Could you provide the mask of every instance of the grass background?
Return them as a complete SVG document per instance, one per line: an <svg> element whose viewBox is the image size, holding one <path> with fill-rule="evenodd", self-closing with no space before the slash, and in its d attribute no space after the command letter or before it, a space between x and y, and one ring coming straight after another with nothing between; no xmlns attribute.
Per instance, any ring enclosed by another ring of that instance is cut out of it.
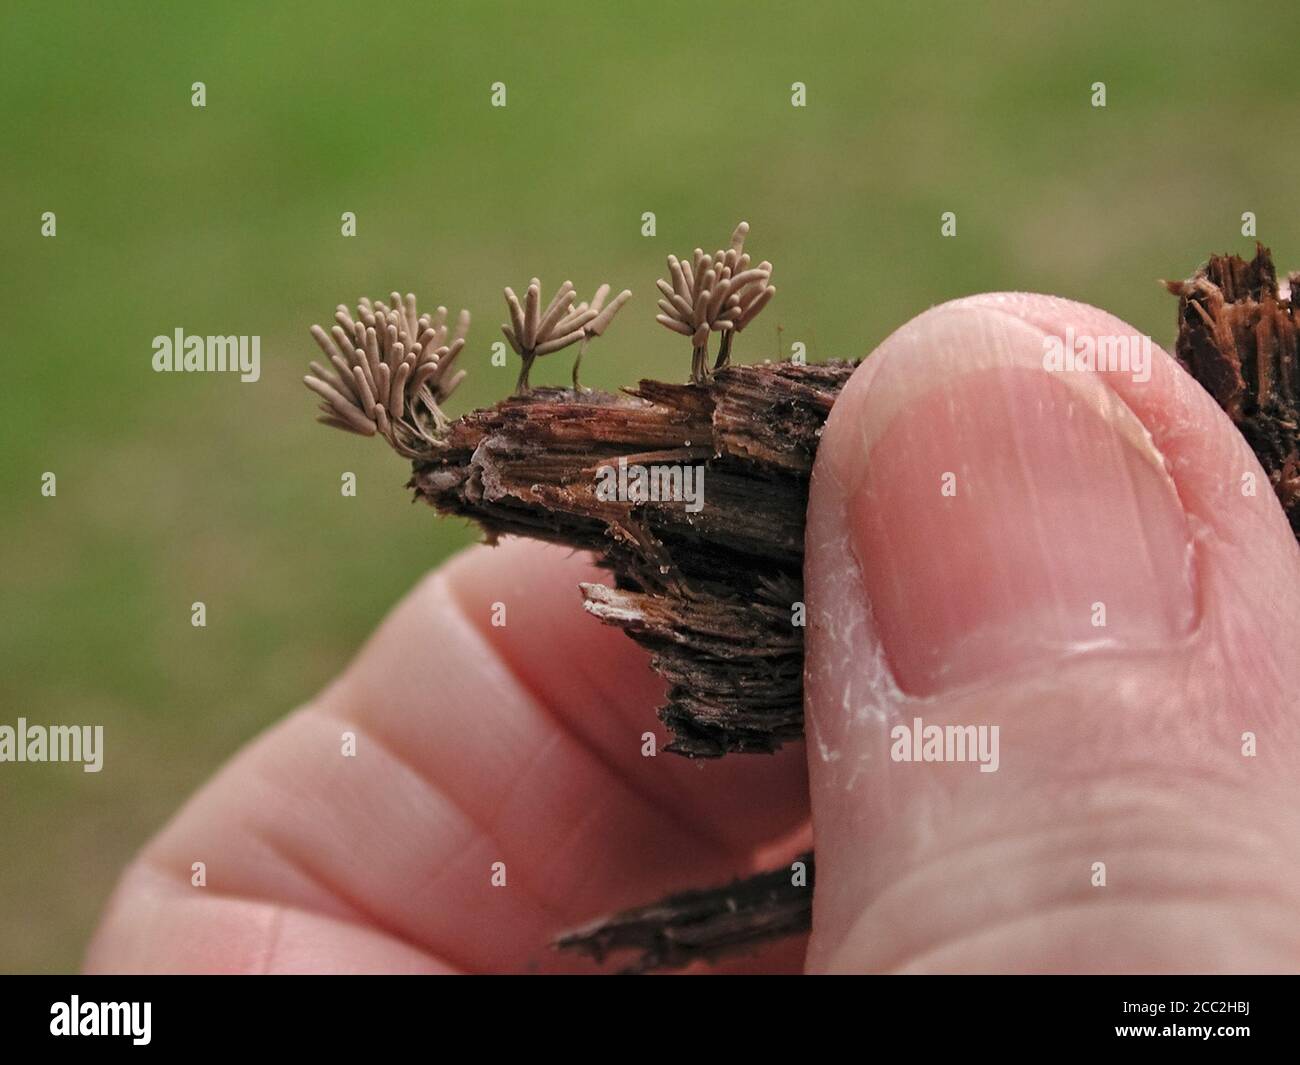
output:
<svg viewBox="0 0 1300 1065"><path fill-rule="evenodd" d="M813 359L864 355L893 328L936 301L993 288L1047 290L1105 306L1168 344L1175 306L1154 279L1185 275L1212 250L1247 250L1240 213L1253 210L1282 267L1300 263L1294 21L1283 5L1006 4L406 3L378 4L6 3L0 13L0 292L5 312L0 414L0 722L103 723L106 767L0 764L0 971L72 969L121 866L187 795L248 738L319 689L418 575L473 535L409 504L403 464L382 446L317 427L300 376L314 349L305 331L341 301L398 288L475 314L454 413L508 393L518 367L491 367L502 285L572 278L583 295L604 279L636 296L584 361L584 382L610 388L644 375L684 377L690 352L653 322L653 285L667 252L720 245L741 216L752 222L751 251L776 263L777 299L736 347L741 362L785 353L800 339ZM262 380L151 372L152 336L185 331L262 336ZM565 383L569 360L539 362L534 383ZM957 238L940 238L939 215L957 212ZM341 472L358 474L358 498L340 497ZM207 629L190 627L192 601L207 603ZM508 107L489 107L492 82L507 83ZM341 212L357 212L358 236L340 236ZM40 237L43 211L57 212L57 238ZM807 83L807 108L789 105L793 81ZM207 83L207 108L190 106L192 82ZM1106 82L1108 107L1090 106L1092 82ZM45 470L58 474L56 498L39 494ZM640 235L642 212L657 213L657 236Z"/></svg>

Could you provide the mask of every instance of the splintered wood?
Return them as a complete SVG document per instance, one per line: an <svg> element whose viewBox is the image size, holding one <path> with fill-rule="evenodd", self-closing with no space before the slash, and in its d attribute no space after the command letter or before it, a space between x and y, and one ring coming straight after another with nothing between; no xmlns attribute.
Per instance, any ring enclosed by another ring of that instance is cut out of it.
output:
<svg viewBox="0 0 1300 1065"><path fill-rule="evenodd" d="M1174 352L1178 360L1231 417L1259 459L1296 535L1300 536L1300 417L1296 411L1300 396L1300 340L1297 329L1295 297L1300 296L1300 274L1290 274L1285 294L1280 291L1270 251L1259 245L1250 263L1236 256L1214 256L1189 279L1165 284L1179 299L1179 330Z"/></svg>
<svg viewBox="0 0 1300 1065"><path fill-rule="evenodd" d="M667 749L686 756L711 758L734 752L769 752L802 735L802 581L804 514L812 464L825 418L854 365L838 362L815 366L765 365L726 368L702 384L677 385L648 381L623 395L538 389L457 419L437 456L416 462L410 487L442 513L472 518L491 535L523 535L590 550L612 571L615 586L583 585L586 609L602 621L621 628L651 652L653 668L669 683L668 700L658 713L674 738ZM700 494L694 502L605 489L615 480L626 487L629 471L669 470Z"/></svg>
<svg viewBox="0 0 1300 1065"><path fill-rule="evenodd" d="M632 909L564 935L556 945L603 961L611 953L636 951L636 960L621 971L631 975L662 968L680 968L699 960L707 961L757 947L771 940L808 931L811 925L812 852L805 853L791 865L802 868L806 882L791 884L800 879L788 866L735 882L725 887L679 893L644 907Z"/></svg>

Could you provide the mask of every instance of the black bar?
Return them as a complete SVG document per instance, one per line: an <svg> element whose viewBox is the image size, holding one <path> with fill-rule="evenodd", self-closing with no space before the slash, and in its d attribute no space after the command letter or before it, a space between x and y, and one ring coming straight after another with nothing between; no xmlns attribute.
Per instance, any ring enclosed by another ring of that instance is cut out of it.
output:
<svg viewBox="0 0 1300 1065"><path fill-rule="evenodd" d="M6 977L0 993L0 1028L7 1061L43 1060L20 1054L65 1049L151 1053L293 1050L298 1061L303 1053L419 1049L448 1054L456 1045L488 1054L513 1037L539 1053L576 1043L617 1053L654 1033L661 1048L695 1046L701 1028L730 1049L756 1039L770 1051L781 1041L824 1059L844 1039L846 1051L864 1059L896 1049L1043 1050L1131 1046L1144 1052L1201 1043L1219 1054L1269 1049L1294 1055L1297 982L1294 977L842 977L839 986L790 978L720 977L748 981L742 986L683 989L664 979L635 983L589 977L521 978L283 977ZM75 995L77 1032L116 1025L127 1034L52 1034L69 1027ZM102 1004L137 1004L133 1015L122 1007L104 1010ZM147 1043L137 1043L144 1033L144 1003L148 1003Z"/></svg>

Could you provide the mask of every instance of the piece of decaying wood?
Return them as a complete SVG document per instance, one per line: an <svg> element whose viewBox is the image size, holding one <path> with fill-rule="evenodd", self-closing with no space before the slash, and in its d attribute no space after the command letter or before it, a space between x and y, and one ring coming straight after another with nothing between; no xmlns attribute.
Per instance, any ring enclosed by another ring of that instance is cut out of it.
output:
<svg viewBox="0 0 1300 1065"><path fill-rule="evenodd" d="M1199 381L1233 420L1257 456L1298 537L1300 533L1300 338L1293 295L1300 298L1300 274L1289 275L1285 296L1280 290L1270 251L1258 244L1255 257L1248 262L1234 255L1215 255L1189 279L1165 284L1179 299L1179 330L1174 352L1179 362Z"/></svg>
<svg viewBox="0 0 1300 1065"><path fill-rule="evenodd" d="M678 385L647 381L624 395L546 389L525 393L456 419L437 454L415 462L410 487L440 512L472 518L491 536L522 535L592 551L613 576L613 585L583 585L584 607L602 621L621 628L650 651L653 667L668 683L667 701L658 714L673 735L668 750L692 757L771 751L802 734L802 579L804 516L811 469L822 425L853 364L840 362L811 366L784 364L729 367L702 384ZM617 468L620 458L629 465L702 467L703 506L693 513L682 501L634 502L599 497L597 489L601 467Z"/></svg>
<svg viewBox="0 0 1300 1065"><path fill-rule="evenodd" d="M681 968L698 960L713 961L723 956L750 950L772 940L810 930L813 854L808 851L787 866L735 881L725 887L683 892L643 907L634 908L563 935L557 942L558 948L583 953L602 963L613 952L636 951L636 959L621 971L630 975L665 968Z"/></svg>

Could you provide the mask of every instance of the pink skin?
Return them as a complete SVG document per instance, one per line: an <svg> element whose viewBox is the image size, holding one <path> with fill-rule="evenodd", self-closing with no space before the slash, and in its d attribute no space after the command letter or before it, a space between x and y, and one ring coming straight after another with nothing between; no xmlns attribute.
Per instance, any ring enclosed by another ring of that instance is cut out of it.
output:
<svg viewBox="0 0 1300 1065"><path fill-rule="evenodd" d="M810 785L818 860L814 934L732 965L748 971L944 971L1295 970L1300 964L1300 796L1296 778L1300 551L1253 456L1215 405L1157 348L1149 382L1122 373L1050 375L1041 369L1044 332L1134 333L1101 311L1049 297L994 294L948 304L919 316L888 339L852 378L833 413L819 453L808 517L808 749L701 765L640 752L662 689L635 645L582 613L574 585L597 576L583 559L523 542L470 550L421 582L328 690L251 744L185 807L127 870L87 956L88 971L557 971L590 968L547 949L555 932L601 913L784 860L806 842ZM890 761L890 725L917 717L929 724L998 724L1001 765L990 774L968 765ZM206 862L207 887L190 886L192 862ZM357 734L357 757L340 756L343 732ZM1242 757L1242 732L1257 734L1258 756ZM507 887L489 884L494 861L506 862ZM494 602L506 603L507 625L491 626ZM1256 496L1241 495L1243 473L1259 478ZM1106 887L1092 886L1096 862L1106 863ZM941 493L943 474L956 473L956 494ZM1106 604L1106 627L1093 625L1095 602Z"/></svg>

